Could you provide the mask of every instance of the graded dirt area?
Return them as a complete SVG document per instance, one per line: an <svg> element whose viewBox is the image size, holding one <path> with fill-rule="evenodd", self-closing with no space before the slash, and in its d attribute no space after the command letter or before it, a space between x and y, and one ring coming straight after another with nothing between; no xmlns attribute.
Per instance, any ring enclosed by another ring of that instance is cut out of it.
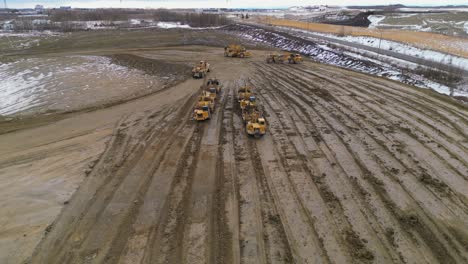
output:
<svg viewBox="0 0 468 264"><path fill-rule="evenodd" d="M466 263L468 238L468 159L468 108L447 97L384 79L307 61L298 65L271 65L264 62L267 51L255 51L252 59L224 58L222 47L186 46L115 52L143 58L143 64L154 60L189 64L205 58L213 67L209 76L220 78L223 86L213 118L209 121L197 123L189 119L203 81L189 79L140 98L98 109L70 113L28 128L14 120L4 126L19 126L20 130L0 135L0 191L3 196L0 209L0 263L345 263ZM259 139L250 138L245 134L235 91L242 84L251 84L269 124L267 135ZM127 55L113 58L134 61Z"/></svg>

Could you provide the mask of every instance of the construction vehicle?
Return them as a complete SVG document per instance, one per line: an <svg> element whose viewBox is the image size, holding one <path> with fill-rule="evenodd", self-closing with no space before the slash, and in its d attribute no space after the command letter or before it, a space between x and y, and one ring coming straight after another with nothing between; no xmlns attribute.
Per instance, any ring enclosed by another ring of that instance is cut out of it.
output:
<svg viewBox="0 0 468 264"><path fill-rule="evenodd" d="M269 54L266 59L266 62L269 63L282 63L280 64L284 63L285 59L285 57L284 55L274 54Z"/></svg>
<svg viewBox="0 0 468 264"><path fill-rule="evenodd" d="M266 122L265 118L261 115L259 111L255 110L245 113L246 131L249 136L261 137L262 136L266 133Z"/></svg>
<svg viewBox="0 0 468 264"><path fill-rule="evenodd" d="M303 60L301 55L297 53L291 53L290 55L289 53L288 59L288 63L293 64L301 63Z"/></svg>
<svg viewBox="0 0 468 264"><path fill-rule="evenodd" d="M209 96L213 101L216 100L217 94L218 93L215 87L209 87L207 91L209 92Z"/></svg>
<svg viewBox="0 0 468 264"><path fill-rule="evenodd" d="M205 106L199 106L195 107L193 115L193 119L197 121L202 121L207 120L211 118L211 111L208 105L203 105Z"/></svg>
<svg viewBox="0 0 468 264"><path fill-rule="evenodd" d="M215 98L217 97L213 97L210 92L206 91L203 91L198 100L197 107L200 107L207 106L210 108L211 112L213 112L215 108Z"/></svg>
<svg viewBox="0 0 468 264"><path fill-rule="evenodd" d="M221 89L221 86L219 80L215 78L211 79L209 79L206 84L207 89L209 89L213 87L216 89L216 93L219 93Z"/></svg>
<svg viewBox="0 0 468 264"><path fill-rule="evenodd" d="M243 86L238 89L238 100L239 104L243 99L245 99L249 98L252 94L252 88L249 86Z"/></svg>
<svg viewBox="0 0 468 264"><path fill-rule="evenodd" d="M240 101L240 106L241 110L243 110L247 108L256 108L256 97L254 95L250 95L249 98L245 98Z"/></svg>
<svg viewBox="0 0 468 264"><path fill-rule="evenodd" d="M251 57L251 53L247 51L245 47L241 45L239 45L231 44L231 45L224 47L224 56L227 57L237 57L242 58Z"/></svg>
<svg viewBox="0 0 468 264"><path fill-rule="evenodd" d="M192 74L193 78L204 78L209 71L210 73L210 64L205 61L200 61L192 70Z"/></svg>

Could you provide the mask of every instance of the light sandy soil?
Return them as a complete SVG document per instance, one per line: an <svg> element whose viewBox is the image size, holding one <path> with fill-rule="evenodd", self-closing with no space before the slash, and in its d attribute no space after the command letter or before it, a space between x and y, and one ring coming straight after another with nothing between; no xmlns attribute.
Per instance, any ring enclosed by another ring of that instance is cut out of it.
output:
<svg viewBox="0 0 468 264"><path fill-rule="evenodd" d="M152 59L183 63L206 59L212 64L211 76L221 79L223 86L213 118L206 122L196 123L190 120L190 114L203 81L190 79L142 98L102 109L69 114L39 126L0 135L0 191L3 197L0 208L0 263L367 263L466 263L468 259L468 181L467 139L468 112L466 107L446 97L383 79L309 62L298 65L271 65L263 63L266 52L256 50L252 59L223 58L222 49L197 46L137 51L131 54ZM253 85L269 124L269 132L261 139L248 138L244 131L235 91L244 82Z"/></svg>

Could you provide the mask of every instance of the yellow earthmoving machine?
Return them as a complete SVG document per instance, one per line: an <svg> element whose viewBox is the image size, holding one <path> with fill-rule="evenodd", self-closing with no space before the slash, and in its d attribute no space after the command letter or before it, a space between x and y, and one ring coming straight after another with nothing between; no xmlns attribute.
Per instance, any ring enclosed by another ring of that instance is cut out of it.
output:
<svg viewBox="0 0 468 264"><path fill-rule="evenodd" d="M204 78L209 71L210 73L210 64L205 61L200 61L192 70L192 74L193 78Z"/></svg>
<svg viewBox="0 0 468 264"><path fill-rule="evenodd" d="M243 110L247 108L250 108L255 109L256 107L256 97L253 95L251 95L247 98L245 98L240 101L240 106L241 110Z"/></svg>
<svg viewBox="0 0 468 264"><path fill-rule="evenodd" d="M251 57L252 54L251 53L247 51L245 47L241 45L232 44L225 47L224 48L224 56L227 57L235 57L244 58Z"/></svg>
<svg viewBox="0 0 468 264"><path fill-rule="evenodd" d="M273 54L269 54L268 56L267 54L266 62L269 63L276 63L283 64L286 59L285 55Z"/></svg>
<svg viewBox="0 0 468 264"><path fill-rule="evenodd" d="M238 89L238 102L240 103L242 100L247 99L252 95L252 89L251 87L246 85L247 86L243 86Z"/></svg>
<svg viewBox="0 0 468 264"><path fill-rule="evenodd" d="M287 59L288 61L288 63L293 64L297 64L303 62L302 56L300 54L296 53L290 53Z"/></svg>
<svg viewBox="0 0 468 264"><path fill-rule="evenodd" d="M246 131L249 136L261 137L262 136L266 133L266 127L267 127L265 118L259 112L255 110L256 111L252 111L246 115L245 119L246 123Z"/></svg>
<svg viewBox="0 0 468 264"><path fill-rule="evenodd" d="M199 97L198 101L197 106L200 107L207 105L210 109L212 113L213 112L215 108L215 99L216 97L213 98L210 92L206 91L202 91L202 93Z"/></svg>
<svg viewBox="0 0 468 264"><path fill-rule="evenodd" d="M204 105L206 106L198 107L200 106L195 107L193 115L193 119L197 121L202 121L207 120L211 118L211 113L210 109L208 105Z"/></svg>
<svg viewBox="0 0 468 264"><path fill-rule="evenodd" d="M208 80L206 84L207 89L210 89L214 87L216 89L216 93L219 93L221 91L221 87L220 82L217 78L212 78L208 79Z"/></svg>

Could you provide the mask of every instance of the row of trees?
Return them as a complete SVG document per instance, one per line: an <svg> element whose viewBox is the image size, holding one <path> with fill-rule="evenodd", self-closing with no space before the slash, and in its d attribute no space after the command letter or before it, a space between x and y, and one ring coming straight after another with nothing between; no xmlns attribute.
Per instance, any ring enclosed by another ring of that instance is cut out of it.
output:
<svg viewBox="0 0 468 264"><path fill-rule="evenodd" d="M229 20L226 16L218 14L206 13L182 12L178 12L165 9L147 10L108 9L99 9L95 10L49 10L49 19L54 22L79 21L125 21L131 19L153 19L154 21L171 22L177 22L195 27L200 27L219 26L228 24Z"/></svg>
<svg viewBox="0 0 468 264"><path fill-rule="evenodd" d="M192 27L201 27L220 26L229 24L230 20L226 16L218 14L206 13L200 13L186 12L184 13L180 12L176 12L165 9L159 9L153 11L153 18L155 21L170 22L179 22L182 24L186 24Z"/></svg>

